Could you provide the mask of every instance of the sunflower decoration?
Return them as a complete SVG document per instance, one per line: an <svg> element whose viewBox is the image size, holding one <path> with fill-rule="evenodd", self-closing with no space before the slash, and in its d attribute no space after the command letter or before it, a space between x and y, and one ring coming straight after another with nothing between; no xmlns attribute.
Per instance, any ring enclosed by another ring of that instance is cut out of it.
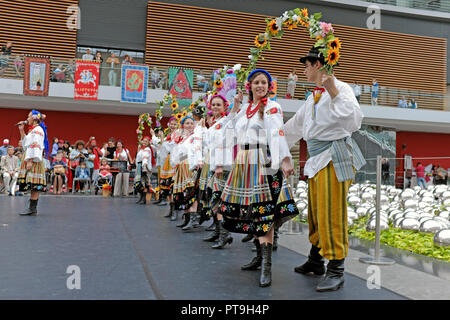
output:
<svg viewBox="0 0 450 320"><path fill-rule="evenodd" d="M284 26L286 26L288 30L294 30L292 29L297 28L298 24L297 26L297 21L290 19L289 19L284 22Z"/></svg>
<svg viewBox="0 0 450 320"><path fill-rule="evenodd" d="M172 110L176 110L178 108L178 104L175 100L174 102L172 102L170 106Z"/></svg>
<svg viewBox="0 0 450 320"><path fill-rule="evenodd" d="M142 138L145 127L144 126L146 123L151 129L152 122L151 115L148 113L143 113L145 114L141 114L138 119L138 129L137 127L136 132L138 135L138 142L140 143Z"/></svg>
<svg viewBox="0 0 450 320"><path fill-rule="evenodd" d="M184 117L188 116L188 113L185 109L182 113L182 115L183 119Z"/></svg>
<svg viewBox="0 0 450 320"><path fill-rule="evenodd" d="M176 113L175 116L176 119L179 123L183 117L183 114L179 112L180 113Z"/></svg>
<svg viewBox="0 0 450 320"><path fill-rule="evenodd" d="M299 17L298 15L298 20L302 26L308 28L309 26L308 19L308 12L307 8L303 8L304 9L301 9Z"/></svg>
<svg viewBox="0 0 450 320"><path fill-rule="evenodd" d="M276 21L277 20L271 20L268 25L267 28L268 32L272 35L276 35L279 31L280 29Z"/></svg>
<svg viewBox="0 0 450 320"><path fill-rule="evenodd" d="M214 85L217 90L219 90L223 87L223 83L221 79L218 79L214 81Z"/></svg>
<svg viewBox="0 0 450 320"><path fill-rule="evenodd" d="M339 38L335 38L334 40L328 41L328 48L331 49L335 49L339 50L341 47L341 40L340 42Z"/></svg>
<svg viewBox="0 0 450 320"><path fill-rule="evenodd" d="M256 36L255 39L254 43L256 47L261 47L265 46L267 42L267 38L266 38L265 34L260 34Z"/></svg>
<svg viewBox="0 0 450 320"><path fill-rule="evenodd" d="M325 60L326 60L327 64L333 66L337 65L338 63L339 57L340 59L340 54L338 49L331 49L328 51L328 55Z"/></svg>

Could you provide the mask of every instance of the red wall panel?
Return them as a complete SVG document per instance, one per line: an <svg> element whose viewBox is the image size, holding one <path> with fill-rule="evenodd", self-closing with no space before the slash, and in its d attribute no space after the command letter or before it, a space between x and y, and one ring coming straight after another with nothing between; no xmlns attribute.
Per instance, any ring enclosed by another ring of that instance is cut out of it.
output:
<svg viewBox="0 0 450 320"><path fill-rule="evenodd" d="M86 142L90 136L95 136L98 144L101 148L101 143L106 142L111 137L122 140L126 148L128 148L134 158L137 147L137 136L136 131L138 116L118 115L87 113L52 111L41 111L47 115L46 124L48 128L48 134L50 145L52 137L62 138L69 141L72 145L76 140L81 139ZM12 145L17 146L20 135L15 123L26 119L28 110L20 109L6 109L0 108L0 117L1 121L0 130L0 143L6 138L10 140ZM144 134L149 135L149 131L147 128ZM165 125L167 119L163 119L162 124Z"/></svg>

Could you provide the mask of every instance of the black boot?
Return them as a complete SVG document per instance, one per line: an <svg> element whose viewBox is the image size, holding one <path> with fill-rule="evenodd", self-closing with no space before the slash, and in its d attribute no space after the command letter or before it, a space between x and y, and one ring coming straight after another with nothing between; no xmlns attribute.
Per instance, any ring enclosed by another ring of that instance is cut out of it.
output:
<svg viewBox="0 0 450 320"><path fill-rule="evenodd" d="M164 206L168 204L168 202L166 198L162 199L162 197L160 197L161 202L160 202L156 205L160 206Z"/></svg>
<svg viewBox="0 0 450 320"><path fill-rule="evenodd" d="M168 218L172 216L174 205L174 204L172 201L170 204L170 208L169 212L165 215L163 216L167 218Z"/></svg>
<svg viewBox="0 0 450 320"><path fill-rule="evenodd" d="M28 215L33 215L33 216L37 215L37 207L38 199L34 200L29 199L29 205L28 209L25 212L18 214L23 216Z"/></svg>
<svg viewBox="0 0 450 320"><path fill-rule="evenodd" d="M175 227L177 227L182 228L188 224L190 220L190 214L189 212L185 212L184 214L183 212L182 219L184 218L183 222L180 224Z"/></svg>
<svg viewBox="0 0 450 320"><path fill-rule="evenodd" d="M146 197L147 192L143 192L143 198L140 204L142 205L146 205L147 204Z"/></svg>
<svg viewBox="0 0 450 320"><path fill-rule="evenodd" d="M170 221L176 221L178 217L178 210L174 210L176 209L174 207L172 214L170 218Z"/></svg>
<svg viewBox="0 0 450 320"><path fill-rule="evenodd" d="M136 202L137 204L141 203L144 198L144 193L142 192L140 192L140 197L138 201Z"/></svg>
<svg viewBox="0 0 450 320"><path fill-rule="evenodd" d="M261 287L266 287L271 285L272 279L271 267L272 263L271 264L273 244L266 242L261 245L262 257L260 282L259 285Z"/></svg>
<svg viewBox="0 0 450 320"><path fill-rule="evenodd" d="M182 228L183 231L189 231L195 228L198 228L199 224L198 219L199 221L199 218L198 213L194 212L193 211L190 215L190 219L187 225Z"/></svg>
<svg viewBox="0 0 450 320"><path fill-rule="evenodd" d="M278 228L275 228L274 231L273 249L273 251L276 251L278 247L278 243L279 233Z"/></svg>
<svg viewBox="0 0 450 320"><path fill-rule="evenodd" d="M216 222L215 222L217 218L215 217L217 216L214 216L214 220L212 224L204 230L209 231L214 231L216 227Z"/></svg>
<svg viewBox="0 0 450 320"><path fill-rule="evenodd" d="M213 249L223 249L226 245L227 244L231 244L233 240L232 236L231 236L230 232L225 229L222 224L222 221L219 221L218 224L220 229L219 234L220 232L218 243L212 246Z"/></svg>
<svg viewBox="0 0 450 320"><path fill-rule="evenodd" d="M312 272L316 275L323 275L325 272L324 260L322 256L319 254L320 248L317 247L313 245L311 248L308 258L307 262L302 265L299 266L294 268L294 271L298 273L305 274Z"/></svg>
<svg viewBox="0 0 450 320"><path fill-rule="evenodd" d="M240 241L244 242L244 243L249 241L253 239L254 238L252 234L248 234Z"/></svg>
<svg viewBox="0 0 450 320"><path fill-rule="evenodd" d="M214 216L214 220L213 224L215 228L211 234L206 238L203 239L203 241L209 242L213 242L219 239L220 233L220 226L219 222L216 217L217 216Z"/></svg>
<svg viewBox="0 0 450 320"><path fill-rule="evenodd" d="M262 255L260 243L258 239L254 239L253 242L255 245L257 249L257 256L253 258L251 262L245 265L241 266L241 270L257 270L260 266L261 268L262 259Z"/></svg>
<svg viewBox="0 0 450 320"><path fill-rule="evenodd" d="M344 264L345 258L340 260L330 260L327 266L327 271L325 276L319 283L315 289L320 292L337 290L343 286L344 282Z"/></svg>
<svg viewBox="0 0 450 320"><path fill-rule="evenodd" d="M152 204L156 204L154 205L161 203L162 199L161 195L158 199L159 200L152 200Z"/></svg>

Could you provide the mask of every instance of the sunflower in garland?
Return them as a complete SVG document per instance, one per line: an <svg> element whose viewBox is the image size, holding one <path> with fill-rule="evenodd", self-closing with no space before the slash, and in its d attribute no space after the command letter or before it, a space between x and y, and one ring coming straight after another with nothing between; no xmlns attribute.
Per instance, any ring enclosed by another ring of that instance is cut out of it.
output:
<svg viewBox="0 0 450 320"><path fill-rule="evenodd" d="M270 21L267 28L271 35L275 35L279 32L279 28L277 24L276 20L271 20L273 21Z"/></svg>
<svg viewBox="0 0 450 320"><path fill-rule="evenodd" d="M291 19L284 21L284 24L287 28L288 30L292 30L297 27L297 21L295 21Z"/></svg>
<svg viewBox="0 0 450 320"><path fill-rule="evenodd" d="M181 113L177 113L175 116L175 117L178 122L183 118L183 114Z"/></svg>
<svg viewBox="0 0 450 320"><path fill-rule="evenodd" d="M176 102L172 102L170 106L172 110L176 110L178 108L178 104Z"/></svg>
<svg viewBox="0 0 450 320"><path fill-rule="evenodd" d="M308 18L308 12L307 8L303 8L305 9L302 9L299 16L298 15L298 20L302 26L306 27L307 28L309 27L309 23L304 20L307 20Z"/></svg>
<svg viewBox="0 0 450 320"><path fill-rule="evenodd" d="M187 116L188 114L186 110L185 109L182 113L182 116L183 118Z"/></svg>
<svg viewBox="0 0 450 320"><path fill-rule="evenodd" d="M327 64L333 66L337 64L340 56L339 50L337 49L331 49L328 51L328 55L325 60L326 60Z"/></svg>
<svg viewBox="0 0 450 320"><path fill-rule="evenodd" d="M335 49L339 50L341 47L341 40L340 42L339 38L335 38L334 40L328 42L328 47L331 49Z"/></svg>
<svg viewBox="0 0 450 320"><path fill-rule="evenodd" d="M220 89L223 87L223 83L221 79L218 79L214 81L214 84L215 88L219 90Z"/></svg>
<svg viewBox="0 0 450 320"><path fill-rule="evenodd" d="M267 42L267 40L264 34L260 34L256 36L255 39L254 43L256 47L263 47Z"/></svg>

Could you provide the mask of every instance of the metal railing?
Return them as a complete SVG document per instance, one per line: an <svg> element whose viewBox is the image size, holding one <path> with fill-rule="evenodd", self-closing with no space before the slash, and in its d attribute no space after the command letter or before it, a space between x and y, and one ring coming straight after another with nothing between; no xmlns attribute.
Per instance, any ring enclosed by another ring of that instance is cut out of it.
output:
<svg viewBox="0 0 450 320"><path fill-rule="evenodd" d="M426 91L380 86L379 89L377 105L397 107L400 97L405 96L408 100L414 98L417 103L419 108L438 109L442 109L444 102L444 95ZM74 59L55 58L51 58L51 82L74 83L75 64ZM24 55L16 55L4 56L0 55L0 78L23 79L24 75ZM99 83L103 86L115 86L119 87L121 84L121 66L117 65L112 68L104 62L100 67L100 76ZM193 86L193 92L205 92L213 88L213 71L207 70L193 69L194 73ZM160 77L156 84L152 80L151 74L154 66L150 66L149 73L149 89L168 89L168 71L169 67L156 67ZM297 81L295 89L295 93L292 98L296 100L301 100L305 99L306 90L313 91L315 84ZM361 89L360 104L371 104L371 98L370 85L360 83ZM286 98L288 86L287 80L277 79L277 98ZM196 78L201 73L207 82L207 86L200 86ZM61 72L55 72L58 68ZM238 82L238 86L242 85Z"/></svg>
<svg viewBox="0 0 450 320"><path fill-rule="evenodd" d="M374 3L390 5L409 8L427 10L437 11L449 13L450 11L450 1L446 0L365 0L363 1Z"/></svg>

